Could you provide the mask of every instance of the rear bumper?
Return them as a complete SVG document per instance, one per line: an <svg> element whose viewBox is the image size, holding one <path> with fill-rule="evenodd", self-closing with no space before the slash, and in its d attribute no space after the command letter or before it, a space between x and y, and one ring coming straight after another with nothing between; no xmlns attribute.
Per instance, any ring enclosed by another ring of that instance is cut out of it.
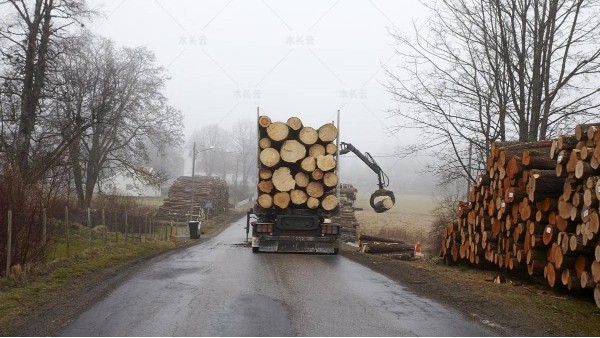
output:
<svg viewBox="0 0 600 338"><path fill-rule="evenodd" d="M252 238L252 247L257 248L262 252L284 252L315 253L335 253L339 245L338 238L334 236L314 237L292 236L268 236L257 236Z"/></svg>

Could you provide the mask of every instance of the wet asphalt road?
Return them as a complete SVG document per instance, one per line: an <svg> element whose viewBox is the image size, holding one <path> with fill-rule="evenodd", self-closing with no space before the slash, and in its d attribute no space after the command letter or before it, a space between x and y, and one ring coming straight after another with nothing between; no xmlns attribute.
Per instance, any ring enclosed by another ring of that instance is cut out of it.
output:
<svg viewBox="0 0 600 338"><path fill-rule="evenodd" d="M155 259L105 298L80 315L61 335L66 336L479 336L496 335L485 327L433 301L417 296L388 278L341 256L285 254L252 254L250 248L237 245L245 240L244 223L241 219L215 237L202 244Z"/></svg>

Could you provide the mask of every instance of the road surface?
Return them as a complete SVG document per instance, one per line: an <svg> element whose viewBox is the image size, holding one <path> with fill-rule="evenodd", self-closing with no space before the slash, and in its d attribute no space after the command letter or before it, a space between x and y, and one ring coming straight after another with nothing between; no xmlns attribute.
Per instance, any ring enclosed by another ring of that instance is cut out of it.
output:
<svg viewBox="0 0 600 338"><path fill-rule="evenodd" d="M290 254L252 254L251 249L240 245L245 240L244 219L234 223L217 236L201 244L152 260L130 279L84 313L62 332L62 336L417 336L479 336L496 335L485 327L433 301L417 296L390 279L348 259L340 256Z"/></svg>

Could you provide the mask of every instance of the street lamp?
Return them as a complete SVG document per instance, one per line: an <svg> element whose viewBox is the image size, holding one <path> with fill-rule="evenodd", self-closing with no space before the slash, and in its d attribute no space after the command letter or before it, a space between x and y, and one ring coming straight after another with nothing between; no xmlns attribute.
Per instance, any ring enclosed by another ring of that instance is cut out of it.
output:
<svg viewBox="0 0 600 338"><path fill-rule="evenodd" d="M192 166L192 170L191 191L191 207L190 212L189 221L192 221L193 214L194 194L194 185L195 167L196 157L199 153L210 150L216 148L213 146L211 146L207 148L199 150L196 149L196 142L194 142L193 147L193 151L192 155L193 155Z"/></svg>

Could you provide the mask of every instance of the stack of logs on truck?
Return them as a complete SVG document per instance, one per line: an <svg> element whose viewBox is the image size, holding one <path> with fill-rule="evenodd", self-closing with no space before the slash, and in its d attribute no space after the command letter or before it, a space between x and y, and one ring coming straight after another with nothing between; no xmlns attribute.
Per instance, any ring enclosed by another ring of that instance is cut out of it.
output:
<svg viewBox="0 0 600 338"><path fill-rule="evenodd" d="M599 212L600 188L600 123L576 126L574 135L564 135L556 139L533 142L497 142L491 145L491 153L487 161L486 172L479 176L469 192L468 202L459 204L456 221L449 223L443 231L443 242L440 254L448 264L465 260L475 265L493 264L502 269L527 271L529 275L542 275L551 287L563 287L569 290L586 289L592 291L596 303L600 308L600 221Z"/></svg>
<svg viewBox="0 0 600 338"><path fill-rule="evenodd" d="M163 205L159 207L157 214L157 218L167 221L187 221L192 210L194 217L204 218L213 217L226 211L229 206L228 184L222 179L217 177L195 176L192 183L192 176L180 176L172 185L169 190L168 197L164 200ZM194 205L192 209L192 192Z"/></svg>
<svg viewBox="0 0 600 338"><path fill-rule="evenodd" d="M298 208L319 209L328 212L333 211L338 205L335 189L338 183L338 177L335 171L337 163L336 158L337 146L333 141L338 137L337 128L331 123L325 124L318 129L303 125L302 121L296 117L292 117L286 122L272 122L268 116L260 116L258 120L259 126L259 143L260 151L259 158L260 162L258 190L258 205L266 210L275 207L279 209Z"/></svg>

